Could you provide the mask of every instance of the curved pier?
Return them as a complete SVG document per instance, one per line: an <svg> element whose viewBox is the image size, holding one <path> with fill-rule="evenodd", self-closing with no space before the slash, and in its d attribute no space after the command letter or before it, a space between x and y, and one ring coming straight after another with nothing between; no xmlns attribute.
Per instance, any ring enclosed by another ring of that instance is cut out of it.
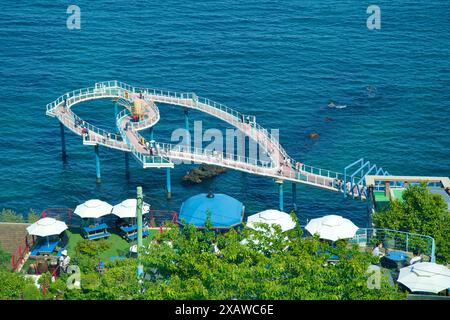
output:
<svg viewBox="0 0 450 320"><path fill-rule="evenodd" d="M143 88L137 88L118 81L97 82L93 87L72 91L61 96L53 102L48 104L46 114L52 117L56 117L63 125L76 134L83 137L83 144L87 145L102 146L132 153L144 168L168 168L168 182L170 182L170 168L174 167L173 159L215 165L275 179L280 185L281 193L284 180L293 182L293 194L295 184L299 183L337 192L345 192L343 187L344 175L333 171L312 167L298 162L291 158L280 144L277 139L255 121L251 123L245 121L245 116L237 111L216 102L200 97L193 93L181 93ZM234 154L218 153L192 147L163 143L154 142L155 148L151 148L141 143L142 138L139 131L151 128L156 125L160 118L159 110L155 103L179 106L185 109L186 124L188 128L187 110L192 109L202 112L217 118L235 127L257 143L268 154L270 161L239 156ZM71 108L78 103L99 99L110 99L125 108L116 115L116 123L119 134L112 133L89 124L74 113ZM143 108L143 119L138 122L133 121L131 114L131 107L137 99Z"/></svg>

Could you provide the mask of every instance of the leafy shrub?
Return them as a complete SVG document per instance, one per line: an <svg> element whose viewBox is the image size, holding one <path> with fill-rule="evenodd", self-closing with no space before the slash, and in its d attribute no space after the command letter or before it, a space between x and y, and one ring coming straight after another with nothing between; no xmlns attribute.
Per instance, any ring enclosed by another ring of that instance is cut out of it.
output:
<svg viewBox="0 0 450 320"><path fill-rule="evenodd" d="M2 210L0 213L0 222L18 223L22 223L25 222L25 221L22 215L17 213L13 210L9 209L2 209Z"/></svg>
<svg viewBox="0 0 450 320"><path fill-rule="evenodd" d="M40 214L38 214L32 209L30 209L28 213L27 220L28 223L33 223L37 221L41 218Z"/></svg>
<svg viewBox="0 0 450 320"><path fill-rule="evenodd" d="M385 228L431 236L436 240L436 258L438 262L446 263L450 262L450 213L447 205L444 199L441 195L431 193L425 184L409 186L404 192L402 202L395 200L390 203L388 207L374 214L373 219L374 223L377 228ZM427 245L414 239L412 246L417 246L417 249L424 249Z"/></svg>
<svg viewBox="0 0 450 320"><path fill-rule="evenodd" d="M25 278L22 274L15 273L0 269L0 299L4 300L31 299L41 299L42 296L38 288L34 284L33 280Z"/></svg>
<svg viewBox="0 0 450 320"><path fill-rule="evenodd" d="M110 248L110 243L105 239L101 239L96 241L86 240L88 239L83 239L77 243L75 250L76 250L77 255L82 255L86 256L90 258L98 257L100 253Z"/></svg>

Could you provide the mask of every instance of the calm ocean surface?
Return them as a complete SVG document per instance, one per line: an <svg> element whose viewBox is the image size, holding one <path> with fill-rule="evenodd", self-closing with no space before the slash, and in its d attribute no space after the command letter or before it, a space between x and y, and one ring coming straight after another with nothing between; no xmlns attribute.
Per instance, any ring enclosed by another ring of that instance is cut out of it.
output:
<svg viewBox="0 0 450 320"><path fill-rule="evenodd" d="M135 195L135 187L142 184L147 201L156 209L178 209L184 199L210 188L233 196L245 203L248 213L278 206L277 187L271 179L230 171L206 184L186 187L179 182L190 166L177 166L172 175L173 199L165 200L165 170L144 170L130 157L131 177L126 180L123 153L101 148L102 184L95 184L95 163L93 147L83 146L80 137L66 132L68 163L62 164L58 121L45 115L45 105L67 91L92 85L96 82L116 79L133 85L181 91L192 91L248 114L255 114L259 123L266 128L280 128L280 141L292 157L307 164L341 172L346 165L362 157L386 168L393 174L416 175L450 175L450 5L449 1L313 1L147 1L0 1L0 80L2 95L0 102L0 206L24 212L31 208L39 211L47 207L73 207L89 198L100 198L114 204ZM366 222L365 203L346 199L341 195L299 185L297 201L301 223L310 218L333 213L343 214L363 227ZM95 103L77 106L75 111L87 120L103 128L110 128L113 123L114 109L112 103ZM183 125L183 112L181 108L160 106L162 119L155 129L155 139L169 142L172 130ZM373 2L381 7L381 30L371 31L366 28L366 7ZM72 2L81 8L81 30L68 30L66 9ZM192 111L192 119L205 120L204 128L226 126ZM339 110L326 108L329 98L349 107ZM290 183L285 186L285 208L291 208ZM316 130L321 136L313 141L306 136Z"/></svg>

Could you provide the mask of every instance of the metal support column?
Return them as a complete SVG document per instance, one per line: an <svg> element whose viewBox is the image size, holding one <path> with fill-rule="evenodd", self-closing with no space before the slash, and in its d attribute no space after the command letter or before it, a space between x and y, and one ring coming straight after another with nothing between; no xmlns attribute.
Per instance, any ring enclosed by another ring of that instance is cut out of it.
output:
<svg viewBox="0 0 450 320"><path fill-rule="evenodd" d="M185 128L187 135L187 139L186 143L189 147L191 144L191 138L189 128L189 109L187 108L185 108L184 111L185 124Z"/></svg>
<svg viewBox="0 0 450 320"><path fill-rule="evenodd" d="M167 168L166 175L167 197L167 199L170 199L171 197L171 171L170 173L171 168Z"/></svg>
<svg viewBox="0 0 450 320"><path fill-rule="evenodd" d="M279 186L279 210L282 211L283 211L283 193L283 180L276 180L276 182Z"/></svg>
<svg viewBox="0 0 450 320"><path fill-rule="evenodd" d="M63 123L60 122L60 131L61 139L62 155L62 159L64 162L67 158L66 148L65 137L64 127Z"/></svg>
<svg viewBox="0 0 450 320"><path fill-rule="evenodd" d="M96 168L96 182L99 183L101 182L100 165L99 149L99 145L97 143L94 148L95 150Z"/></svg>
<svg viewBox="0 0 450 320"><path fill-rule="evenodd" d="M153 127L150 127L149 129L150 137L150 141L153 140L154 140L154 132Z"/></svg>
<svg viewBox="0 0 450 320"><path fill-rule="evenodd" d="M187 108L184 109L185 126L186 131L189 132L189 109Z"/></svg>
<svg viewBox="0 0 450 320"><path fill-rule="evenodd" d="M119 111L118 104L116 100L114 103L114 110L115 114L114 119L114 124L113 128L117 131L117 118Z"/></svg>
<svg viewBox="0 0 450 320"><path fill-rule="evenodd" d="M297 191L296 193L296 183L292 183L292 198L294 211L297 212L296 195Z"/></svg>

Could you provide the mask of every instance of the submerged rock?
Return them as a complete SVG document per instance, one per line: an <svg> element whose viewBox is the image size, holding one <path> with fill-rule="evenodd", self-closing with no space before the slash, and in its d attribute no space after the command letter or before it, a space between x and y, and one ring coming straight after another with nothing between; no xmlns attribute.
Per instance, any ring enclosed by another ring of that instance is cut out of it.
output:
<svg viewBox="0 0 450 320"><path fill-rule="evenodd" d="M225 172L226 170L227 169L217 166L209 165L205 164L201 164L198 168L195 168L187 172L185 176L182 179L183 182L193 183L198 184L203 182L203 180L215 177Z"/></svg>
<svg viewBox="0 0 450 320"><path fill-rule="evenodd" d="M319 137L320 136L319 133L315 132L310 132L312 133L309 133L308 137L311 139L315 139Z"/></svg>

